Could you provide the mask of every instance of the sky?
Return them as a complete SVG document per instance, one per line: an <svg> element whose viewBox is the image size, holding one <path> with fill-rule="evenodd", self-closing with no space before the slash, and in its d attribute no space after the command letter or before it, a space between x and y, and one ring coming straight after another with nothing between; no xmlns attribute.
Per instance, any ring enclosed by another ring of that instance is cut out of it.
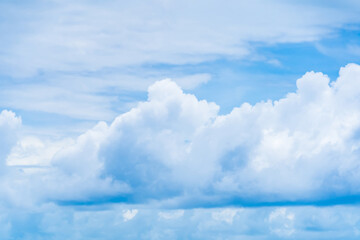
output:
<svg viewBox="0 0 360 240"><path fill-rule="evenodd" d="M359 239L360 231L360 2L353 0L303 0L202 1L154 0L145 1L51 0L14 1L0 0L0 240L45 240L192 239L262 240L285 239Z"/></svg>

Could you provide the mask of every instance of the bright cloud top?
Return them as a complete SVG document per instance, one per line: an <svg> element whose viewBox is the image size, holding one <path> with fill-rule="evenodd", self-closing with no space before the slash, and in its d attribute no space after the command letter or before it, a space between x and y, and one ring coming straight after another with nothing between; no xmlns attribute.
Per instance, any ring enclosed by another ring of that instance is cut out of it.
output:
<svg viewBox="0 0 360 240"><path fill-rule="evenodd" d="M49 158L45 168L20 171L8 170L1 183L12 191L3 190L5 195L12 201L19 195L29 193L29 199L70 204L83 201L98 202L115 201L131 203L144 203L152 199L164 206L201 206L233 204L263 204L280 202L311 203L358 195L359 189L360 105L360 65L350 64L340 70L339 79L330 83L328 77L321 73L308 72L301 78L297 80L297 91L277 101L260 102L253 106L245 103L226 115L218 115L219 108L215 103L199 100L193 95L184 93L177 84L169 80L158 81L148 88L148 101L140 103L130 111L117 117L109 126L103 121L73 141L64 144ZM1 116L6 119L5 123L15 121L17 125L20 120L6 110ZM216 214L231 218L233 213ZM19 145L14 149L22 149Z"/></svg>

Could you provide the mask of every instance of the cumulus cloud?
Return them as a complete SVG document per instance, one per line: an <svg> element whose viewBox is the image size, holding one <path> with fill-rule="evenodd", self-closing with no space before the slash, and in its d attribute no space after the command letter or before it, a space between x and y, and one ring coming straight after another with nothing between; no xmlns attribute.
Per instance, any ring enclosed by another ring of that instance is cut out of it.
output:
<svg viewBox="0 0 360 240"><path fill-rule="evenodd" d="M47 141L34 137L25 136L14 145L7 158L7 171L0 181L2 198L0 198L0 202L9 206L24 207L34 207L38 204L46 202L55 202L59 204L76 204L106 201L115 194L126 193L130 191L130 187L123 183L119 182L114 182L111 177L101 176L101 172L103 165L98 159L96 153L98 149L98 144L101 139L101 131L107 128L106 123L100 122L97 126L80 136L76 140L66 139L58 141Z"/></svg>
<svg viewBox="0 0 360 240"><path fill-rule="evenodd" d="M221 195L232 199L266 201L282 201L317 200L337 195L358 194L357 172L359 117L358 105L359 93L359 65L351 64L341 69L339 78L330 84L327 76L321 73L309 72L297 81L298 90L277 101L261 102L253 106L246 103L235 109L228 115L217 115L218 108L216 104L198 100L192 95L184 94L178 86L169 80L160 81L149 88L149 99L127 113L120 116L110 125L106 136L100 145L98 158L104 160L104 174L133 186L135 197L159 199L199 193L212 196Z"/></svg>
<svg viewBox="0 0 360 240"><path fill-rule="evenodd" d="M147 101L141 102L130 111L120 115L110 124L102 122L59 150L48 162L48 168L41 171L25 172L11 177L15 178L26 178L28 185L40 186L42 180L46 178L46 184L42 184L44 191L33 191L44 199L51 199L55 201L89 201L100 202L113 200L131 203L138 203L155 200L169 206L192 206L238 204L274 204L282 202L295 203L323 203L359 194L359 167L360 95L360 65L350 64L340 70L340 77L331 83L327 76L321 73L308 72L301 78L297 80L297 91L279 100L262 102L252 105L245 103L225 115L218 115L219 106L213 103L198 99L193 95L184 93L178 85L170 80L159 81L149 87Z"/></svg>
<svg viewBox="0 0 360 240"><path fill-rule="evenodd" d="M21 124L21 119L11 112L3 111L0 115L0 132L7 147L1 149L12 169L1 176L0 221L0 237L19 239L87 239L93 237L108 239L120 236L130 239L170 239L175 238L198 239L238 239L254 239L254 234L260 239L296 238L301 239L357 239L360 232L360 220L357 207L347 206L316 207L310 206L294 207L288 206L282 207L240 208L228 206L252 204L259 205L297 203L335 202L340 198L353 199L359 192L359 139L360 65L350 64L340 70L339 79L331 82L327 76L321 73L308 72L297 81L297 90L280 100L263 102L252 105L245 103L226 115L218 115L219 106L183 92L179 86L170 80L160 81L149 87L148 100L140 103L130 111L119 116L110 124L101 122L77 138L51 142L29 136L24 137L16 143L15 133ZM227 208L191 208L191 206L225 206ZM179 209L165 209L170 206Z"/></svg>

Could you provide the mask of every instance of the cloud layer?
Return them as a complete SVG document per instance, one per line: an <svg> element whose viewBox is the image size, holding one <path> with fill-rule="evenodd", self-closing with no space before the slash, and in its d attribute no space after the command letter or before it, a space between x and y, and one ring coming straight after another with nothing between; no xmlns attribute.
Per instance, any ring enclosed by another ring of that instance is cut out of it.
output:
<svg viewBox="0 0 360 240"><path fill-rule="evenodd" d="M75 239L79 240L92 239L100 239L115 240L120 238L124 239L148 239L152 240L165 239L192 239L196 240L205 239L230 239L260 240L283 239L358 239L360 232L360 225L359 208L347 206L324 207L320 208L310 207L291 207L235 208L193 209L178 210L150 209L143 206L135 206L112 205L97 209L89 207L75 209L48 204L34 209L1 209L0 220L0 238L7 239L48 240Z"/></svg>
<svg viewBox="0 0 360 240"><path fill-rule="evenodd" d="M107 68L152 63L182 64L208 61L220 58L242 58L252 51L251 42L278 43L291 43L313 41L329 35L338 27L358 21L357 5L352 1L344 1L340 4L317 5L306 1L289 3L279 0L268 2L259 0L253 1L229 1L225 3L214 1L200 1L195 3L191 1L164 1L154 0L146 2L133 1L128 3L120 2L102 2L92 1L77 3L70 1L44 1L38 0L32 4L3 2L0 7L7 10L1 15L7 20L0 27L0 31L8 33L1 40L1 48L4 57L0 57L1 72L14 76L30 76L43 71L95 71ZM336 19L331 16L337 15Z"/></svg>

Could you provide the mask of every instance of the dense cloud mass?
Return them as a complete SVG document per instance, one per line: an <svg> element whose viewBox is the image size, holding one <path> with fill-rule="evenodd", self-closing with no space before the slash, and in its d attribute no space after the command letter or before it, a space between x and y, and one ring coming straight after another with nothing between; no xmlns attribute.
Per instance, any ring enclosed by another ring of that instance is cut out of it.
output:
<svg viewBox="0 0 360 240"><path fill-rule="evenodd" d="M100 202L114 200L122 202L137 203L156 200L170 206L187 206L190 201L193 206L232 204L264 204L274 202L314 203L359 195L359 185L360 77L360 65L350 64L340 70L340 77L335 81L330 83L328 77L321 73L308 72L297 81L297 91L277 101L260 102L253 106L245 103L226 115L218 115L219 108L216 104L201 100L190 94L186 94L173 82L169 80L160 81L149 87L148 100L140 103L130 111L117 117L109 126L103 121L74 141L58 148L48 162L48 168L32 172L11 173L11 179L24 178L29 181L15 181L19 188L30 188L41 185L46 191L32 191L30 195L37 199L48 199L61 202L83 201ZM2 112L5 117L18 121L10 112ZM47 183L41 183L45 178Z"/></svg>
<svg viewBox="0 0 360 240"><path fill-rule="evenodd" d="M280 202L325 204L338 199L350 198L359 194L359 185L360 79L360 65L350 64L340 70L340 77L330 84L328 77L321 73L308 72L297 81L297 91L277 101L262 102L252 105L245 103L225 115L218 115L219 106L185 93L171 80L159 81L149 87L148 100L140 103L130 111L119 116L109 125L103 121L74 140L61 143L46 143L29 145L20 141L7 159L13 165L2 181L8 202L13 202L25 194L34 201L52 201L68 204L83 202L99 202L116 201L130 203L144 203L152 199L164 206L220 206L228 204L275 204ZM21 122L12 112L3 111L0 120L0 129L4 135L1 154L7 153L14 131ZM14 170L27 150L40 156L47 149L52 149L47 158L30 169Z"/></svg>

